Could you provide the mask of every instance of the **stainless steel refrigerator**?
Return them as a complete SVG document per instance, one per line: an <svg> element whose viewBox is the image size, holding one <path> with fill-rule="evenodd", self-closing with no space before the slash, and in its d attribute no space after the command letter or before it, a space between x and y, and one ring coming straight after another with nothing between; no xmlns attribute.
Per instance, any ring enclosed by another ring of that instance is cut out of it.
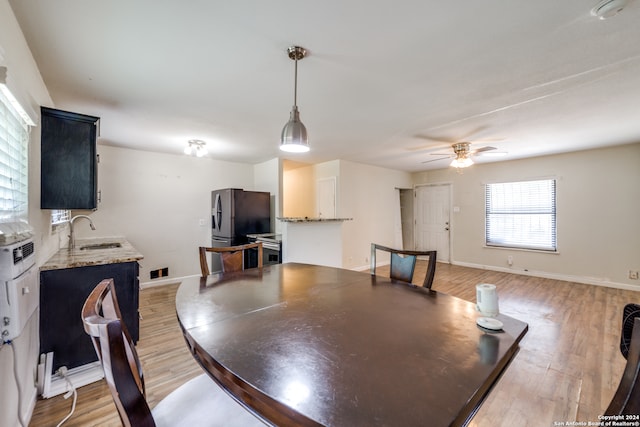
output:
<svg viewBox="0 0 640 427"><path fill-rule="evenodd" d="M241 189L222 189L212 191L212 247L230 246L248 243L247 234L266 233L270 231L271 220L270 215L270 192L245 191ZM218 254L212 254L211 272L216 272L222 269L220 258ZM253 258L249 253L249 258L245 258L245 265L252 266Z"/></svg>

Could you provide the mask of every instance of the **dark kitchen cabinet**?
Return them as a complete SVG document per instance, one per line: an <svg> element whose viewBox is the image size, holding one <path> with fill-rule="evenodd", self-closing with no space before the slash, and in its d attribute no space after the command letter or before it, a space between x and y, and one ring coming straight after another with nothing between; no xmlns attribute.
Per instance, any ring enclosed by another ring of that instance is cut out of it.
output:
<svg viewBox="0 0 640 427"><path fill-rule="evenodd" d="M120 307L124 321L134 341L137 342L139 337L139 316L138 312L139 296L138 262L120 263L41 271L40 290L40 353L53 352L53 373L61 366L65 366L69 369L98 360L91 340L84 330L81 318L81 310L86 299L95 286L105 278L113 278Z"/></svg>
<svg viewBox="0 0 640 427"><path fill-rule="evenodd" d="M96 145L97 129L99 118L45 107L41 107L41 209L96 209L98 200L97 179L97 149Z"/></svg>

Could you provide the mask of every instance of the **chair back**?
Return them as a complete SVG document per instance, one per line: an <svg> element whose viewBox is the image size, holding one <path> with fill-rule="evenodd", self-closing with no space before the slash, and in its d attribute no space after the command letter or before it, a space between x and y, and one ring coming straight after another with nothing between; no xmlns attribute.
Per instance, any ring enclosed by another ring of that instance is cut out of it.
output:
<svg viewBox="0 0 640 427"><path fill-rule="evenodd" d="M623 310L622 327L620 343L620 350L624 358L627 359L630 347L635 318L640 317L640 305L631 303L625 306Z"/></svg>
<svg viewBox="0 0 640 427"><path fill-rule="evenodd" d="M617 390L612 399L609 406L605 412L605 415L640 415L640 318L634 318L633 331L629 348L626 366Z"/></svg>
<svg viewBox="0 0 640 427"><path fill-rule="evenodd" d="M133 342L120 313L113 279L105 279L100 282L89 295L84 304L82 311L82 318L85 330L92 340L98 357L102 364L106 381L109 387L123 426L127 427L134 426L154 427L155 423L150 409L146 401L143 371Z"/></svg>
<svg viewBox="0 0 640 427"><path fill-rule="evenodd" d="M207 260L207 253L219 253L222 261L222 271L226 272L241 271L245 269L245 251L252 249L257 249L258 253L257 268L263 268L263 249L261 241L247 244L227 247L199 247L199 254L202 278L208 276L210 272Z"/></svg>
<svg viewBox="0 0 640 427"><path fill-rule="evenodd" d="M408 283L412 283L415 270L416 262L418 256L423 257L428 257L427 271L422 286L430 290L435 276L437 256L437 251L422 251L404 250L391 248L373 243L371 245L371 275L376 275L376 254L378 250L390 253L390 277L395 280L399 280Z"/></svg>

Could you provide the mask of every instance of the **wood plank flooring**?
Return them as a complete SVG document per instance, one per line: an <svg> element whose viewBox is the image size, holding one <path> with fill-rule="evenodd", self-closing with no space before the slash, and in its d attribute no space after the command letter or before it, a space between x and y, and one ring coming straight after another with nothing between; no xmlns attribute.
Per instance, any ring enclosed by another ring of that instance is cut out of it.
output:
<svg viewBox="0 0 640 427"><path fill-rule="evenodd" d="M555 422L580 421L597 421L612 397L624 368L624 361L618 349L622 308L629 302L640 303L640 293L581 284L442 264L438 264L433 289L475 302L475 285L479 283L494 283L498 289L501 312L529 323L529 331L522 341L520 351L490 394L470 424L474 427L518 426L523 427L553 426ZM202 372L188 351L175 316L175 294L178 284L142 290L140 294L141 329L138 349L146 375L148 399L152 407L176 387ZM106 385L102 381L79 389L75 413L63 426L120 426L119 420ZM54 426L68 414L72 401L58 397L37 401L30 427ZM420 283L425 267L419 264L416 273L416 283ZM382 267L377 272L384 275L389 270Z"/></svg>

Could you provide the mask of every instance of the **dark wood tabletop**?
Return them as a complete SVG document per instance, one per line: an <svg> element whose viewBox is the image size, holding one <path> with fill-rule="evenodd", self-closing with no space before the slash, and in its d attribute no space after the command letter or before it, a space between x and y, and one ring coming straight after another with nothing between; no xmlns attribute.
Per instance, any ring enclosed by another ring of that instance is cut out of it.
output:
<svg viewBox="0 0 640 427"><path fill-rule="evenodd" d="M261 268L185 280L180 286L176 298L177 315L190 349L206 371L248 407L275 425L344 426L447 426L467 423L517 351L519 342L527 331L527 324L504 315L497 316L505 324L501 332L489 332L476 326L477 311L474 304L449 295L350 270L303 264L279 264Z"/></svg>

